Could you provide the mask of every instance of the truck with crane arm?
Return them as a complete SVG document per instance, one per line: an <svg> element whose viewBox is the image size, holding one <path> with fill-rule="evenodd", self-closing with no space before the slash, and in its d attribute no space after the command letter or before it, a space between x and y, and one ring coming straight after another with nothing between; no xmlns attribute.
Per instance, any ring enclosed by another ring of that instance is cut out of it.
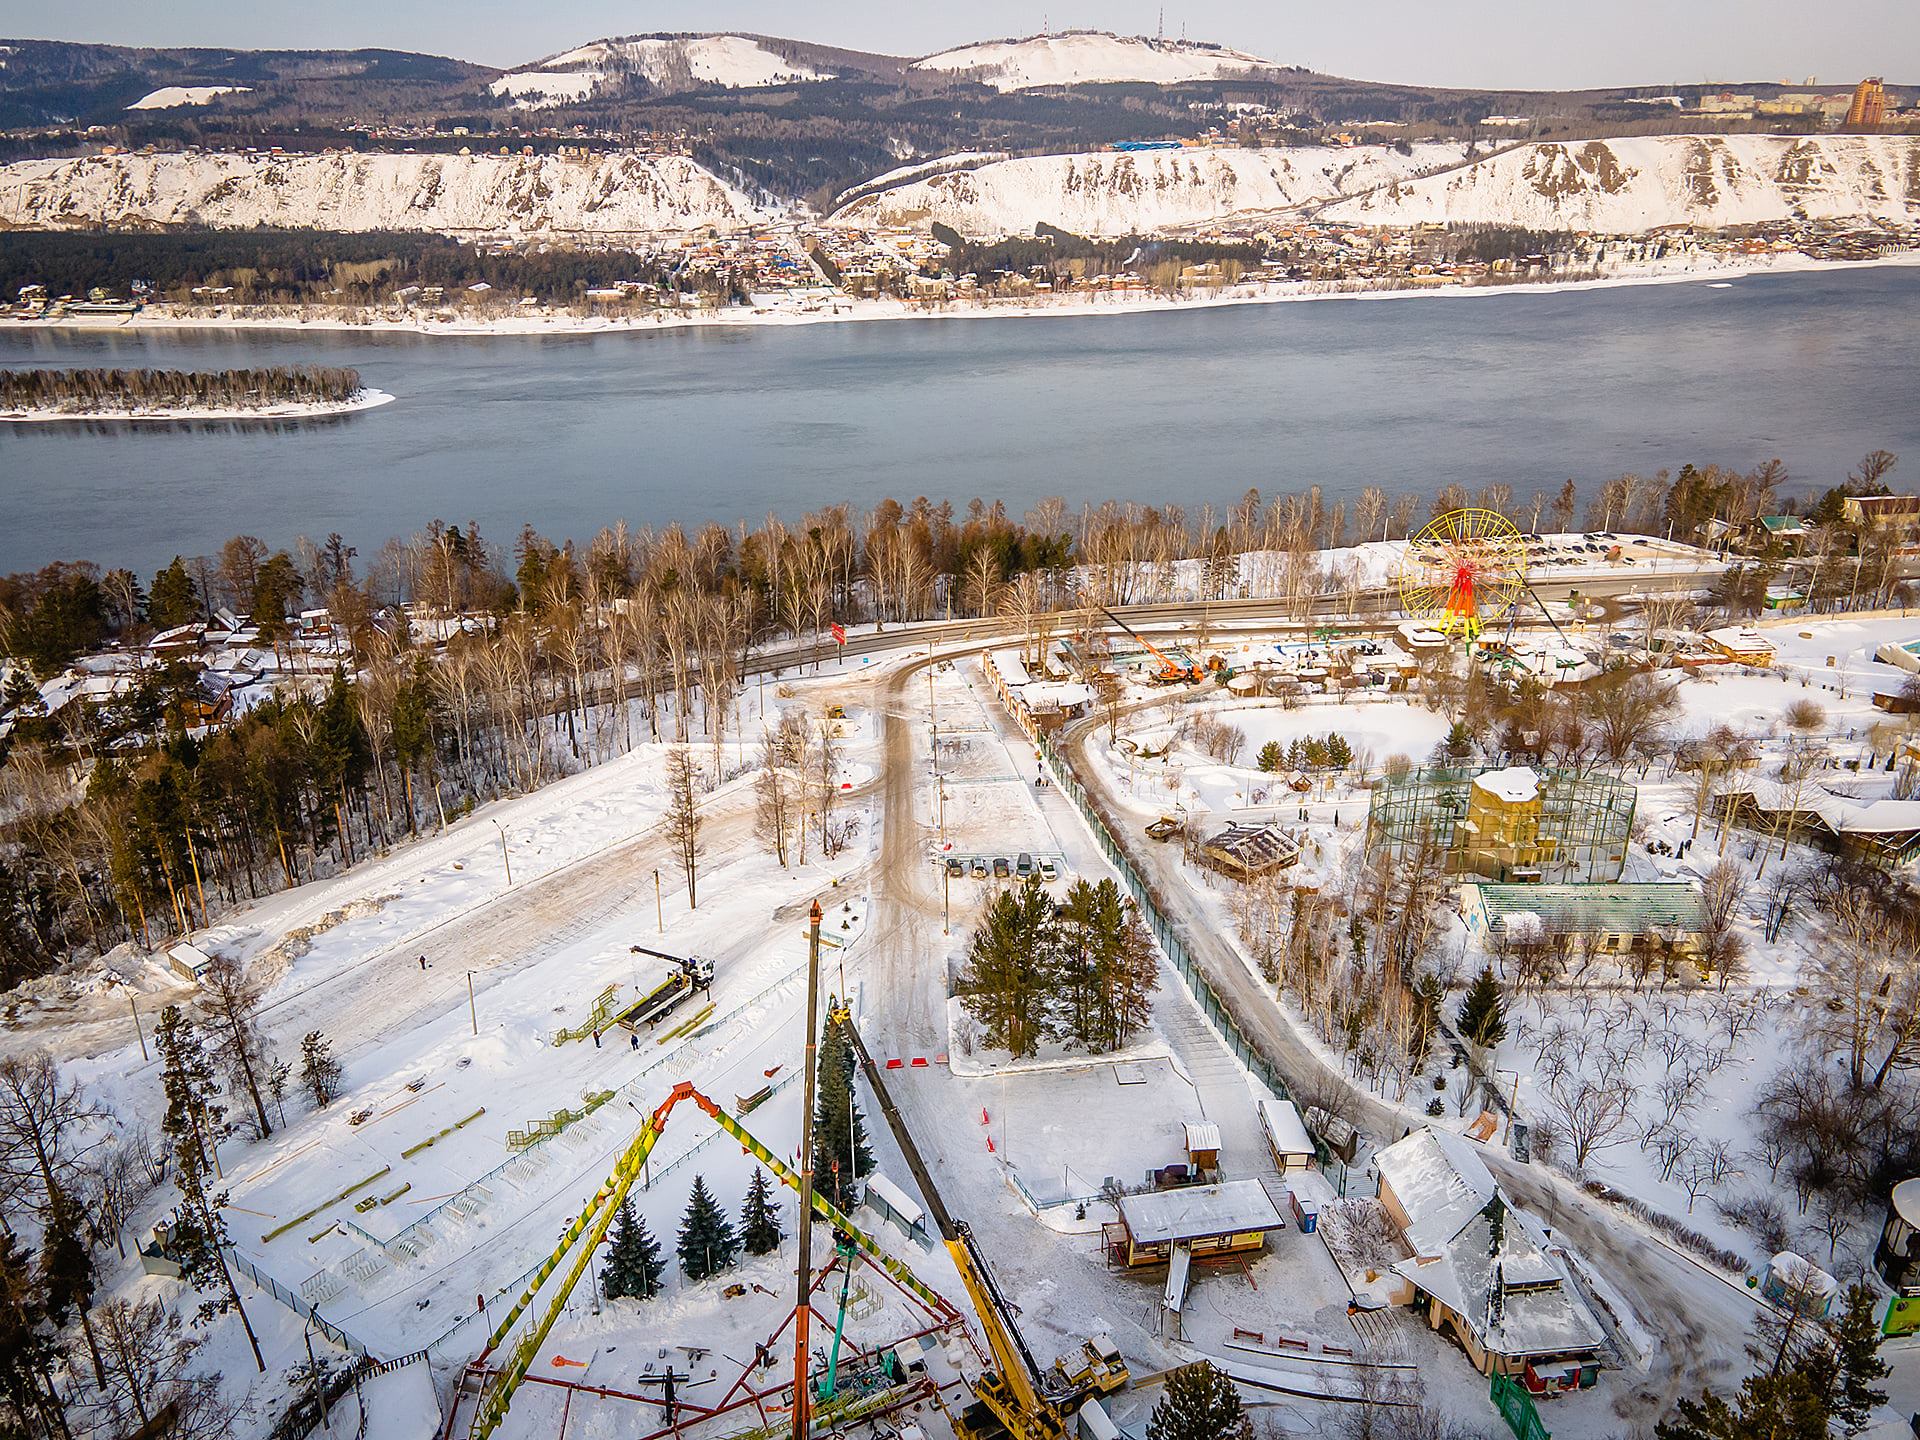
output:
<svg viewBox="0 0 1920 1440"><path fill-rule="evenodd" d="M1161 668L1152 678L1154 683L1161 684L1194 683L1202 678L1201 668L1189 661L1176 661L1132 628L1110 609L1102 606L1100 611L1157 661Z"/></svg>
<svg viewBox="0 0 1920 1440"><path fill-rule="evenodd" d="M670 976L632 1005L612 1017L611 1023L637 1033L643 1025L650 1028L675 1009L697 989L709 994L714 977L713 962L695 957L680 957L634 944L630 949L631 953L642 954L672 962L676 969Z"/></svg>

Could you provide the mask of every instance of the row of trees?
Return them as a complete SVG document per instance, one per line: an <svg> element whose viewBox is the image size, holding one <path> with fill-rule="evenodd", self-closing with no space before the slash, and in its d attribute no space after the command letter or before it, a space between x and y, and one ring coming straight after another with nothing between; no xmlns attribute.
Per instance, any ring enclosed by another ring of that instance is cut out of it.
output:
<svg viewBox="0 0 1920 1440"><path fill-rule="evenodd" d="M982 1027L986 1044L1020 1058L1034 1055L1042 1045L1059 1039L1099 1054L1123 1048L1147 1023L1156 982L1157 952L1137 909L1110 878L1095 883L1076 881L1058 907L1036 878L997 892L989 901L970 941L966 966L957 987L965 1008Z"/></svg>
<svg viewBox="0 0 1920 1440"><path fill-rule="evenodd" d="M346 367L284 366L267 368L200 372L153 369L48 368L27 370L0 370L0 410L49 411L91 414L159 408L213 410L252 409L291 404L343 403L354 399L363 390L358 371Z"/></svg>

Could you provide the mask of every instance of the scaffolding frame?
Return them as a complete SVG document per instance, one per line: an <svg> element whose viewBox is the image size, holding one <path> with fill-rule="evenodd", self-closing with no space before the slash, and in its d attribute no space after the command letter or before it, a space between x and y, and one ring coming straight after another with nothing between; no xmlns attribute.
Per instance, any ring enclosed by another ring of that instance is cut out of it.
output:
<svg viewBox="0 0 1920 1440"><path fill-rule="evenodd" d="M1538 878L1549 883L1586 883L1619 879L1637 804L1637 789L1632 783L1606 772L1534 768L1539 787L1539 835L1552 840L1552 854L1537 865ZM1428 767L1376 781L1369 804L1365 847L1370 855L1383 848L1398 862L1433 854L1441 855L1445 873L1497 880L1511 877L1489 872L1462 824L1468 817L1473 780L1497 767L1471 768Z"/></svg>

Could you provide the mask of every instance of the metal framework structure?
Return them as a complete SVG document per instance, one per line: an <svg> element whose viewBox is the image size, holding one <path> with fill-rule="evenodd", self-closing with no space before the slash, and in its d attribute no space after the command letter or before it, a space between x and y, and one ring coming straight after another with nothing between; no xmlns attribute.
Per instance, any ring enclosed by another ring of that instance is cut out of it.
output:
<svg viewBox="0 0 1920 1440"><path fill-rule="evenodd" d="M1408 616L1444 633L1472 641L1488 624L1507 617L1527 592L1525 542L1516 526L1503 515L1481 507L1449 511L1436 517L1409 539L1398 573L1403 607Z"/></svg>
<svg viewBox="0 0 1920 1440"><path fill-rule="evenodd" d="M1638 795L1633 784L1607 773L1536 770L1539 791L1538 824L1539 834L1552 840L1551 858L1540 864L1540 879L1557 883L1611 881L1620 877ZM1468 818L1473 781L1484 769L1425 768L1376 782L1369 805L1366 842L1369 853L1384 847L1400 862L1423 854L1438 854L1448 874L1477 874L1474 838L1462 825Z"/></svg>
<svg viewBox="0 0 1920 1440"><path fill-rule="evenodd" d="M689 1099L785 1184L801 1192L803 1178L688 1081L680 1083L651 1115L617 1160L611 1174L580 1212L489 1338L481 1362L506 1340L558 1268L571 1258L572 1263L539 1319L524 1330L501 1366L491 1374L474 1417L469 1440L487 1440L504 1420L514 1395L565 1306L566 1300L585 1270L678 1103ZM959 1311L888 1253L823 1195L812 1193L812 1211L847 1236L880 1269L924 1307L940 1325L959 1323ZM805 1405L804 1386L795 1403Z"/></svg>

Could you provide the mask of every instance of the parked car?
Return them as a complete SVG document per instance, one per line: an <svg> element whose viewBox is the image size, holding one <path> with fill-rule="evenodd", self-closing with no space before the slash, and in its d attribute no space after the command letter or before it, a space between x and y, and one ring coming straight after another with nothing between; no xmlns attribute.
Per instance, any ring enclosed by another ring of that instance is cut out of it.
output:
<svg viewBox="0 0 1920 1440"><path fill-rule="evenodd" d="M986 879L989 873L986 860L982 857L975 856L970 863L971 875L976 879Z"/></svg>
<svg viewBox="0 0 1920 1440"><path fill-rule="evenodd" d="M992 871L995 878L1009 878L1011 874L1011 869L1008 859L1003 856L996 856L992 862Z"/></svg>
<svg viewBox="0 0 1920 1440"><path fill-rule="evenodd" d="M1017 858L1015 866L1015 872L1018 878L1025 879L1035 874L1035 867L1032 855L1026 852L1020 852Z"/></svg>
<svg viewBox="0 0 1920 1440"><path fill-rule="evenodd" d="M958 878L965 876L966 870L964 862L957 858L949 857L946 862L946 872L949 877Z"/></svg>
<svg viewBox="0 0 1920 1440"><path fill-rule="evenodd" d="M1038 863L1039 873L1043 881L1052 882L1058 878L1058 872L1053 860L1049 858L1041 858Z"/></svg>

